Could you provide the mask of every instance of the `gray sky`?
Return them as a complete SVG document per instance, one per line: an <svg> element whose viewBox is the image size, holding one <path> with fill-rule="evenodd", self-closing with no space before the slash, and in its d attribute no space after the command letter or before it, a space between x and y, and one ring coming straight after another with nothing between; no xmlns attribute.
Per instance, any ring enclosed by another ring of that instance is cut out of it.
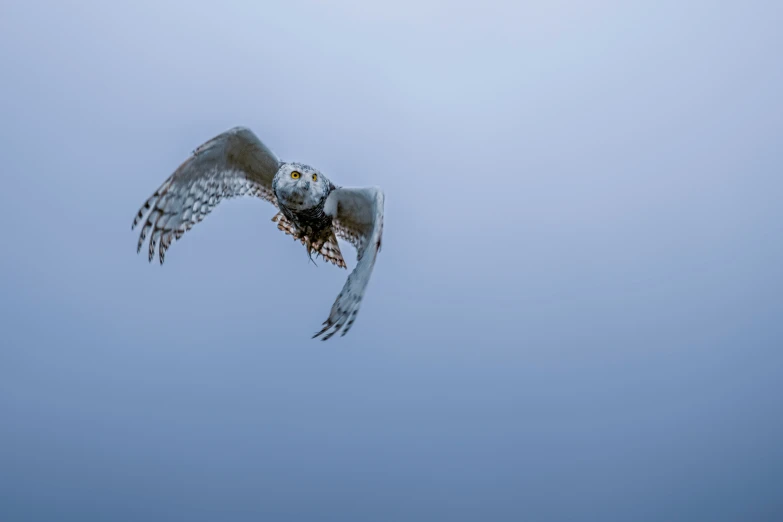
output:
<svg viewBox="0 0 783 522"><path fill-rule="evenodd" d="M783 516L783 323L783 230L781 136L783 132L783 9L778 2L561 2L364 2L22 2L0 4L0 149L3 159L0 217L6 226L0 262L0 519L4 521L273 520L399 521L466 520L769 520ZM345 271L309 264L302 248L275 229L272 205L251 199L226 202L170 249L163 268L136 254L131 222L138 207L198 144L231 126L248 125L283 159L309 162L343 185L381 185L386 191L385 243L356 324L348 336L325 343L310 340L345 280Z"/></svg>

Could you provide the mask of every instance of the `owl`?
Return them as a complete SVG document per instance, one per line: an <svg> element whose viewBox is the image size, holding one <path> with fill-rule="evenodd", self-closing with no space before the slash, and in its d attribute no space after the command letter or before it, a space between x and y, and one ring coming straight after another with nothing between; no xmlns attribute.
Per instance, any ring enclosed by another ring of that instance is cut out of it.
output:
<svg viewBox="0 0 783 522"><path fill-rule="evenodd" d="M157 250L159 261L163 264L167 249L195 224L200 222L222 199L246 195L256 196L269 202L279 210L272 219L279 229L302 243L311 259L313 254L341 268L347 268L337 238L341 238L352 244L357 252L357 263L336 299L322 328L312 337L327 340L340 330L344 336L354 323L381 245L383 226L384 192L378 187L346 188L337 186L318 170L302 163L283 162L246 127L235 127L202 144L155 192L143 205L133 221L132 229L142 223L137 249L138 253L149 236L148 256L151 263Z"/></svg>

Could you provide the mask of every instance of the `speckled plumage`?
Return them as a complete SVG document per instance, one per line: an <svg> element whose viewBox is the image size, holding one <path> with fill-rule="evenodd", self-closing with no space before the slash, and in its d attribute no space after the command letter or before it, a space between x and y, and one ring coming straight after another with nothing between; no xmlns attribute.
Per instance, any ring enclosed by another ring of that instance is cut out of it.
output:
<svg viewBox="0 0 783 522"><path fill-rule="evenodd" d="M143 222L137 246L139 252L149 236L148 258L151 262L157 250L161 265L170 245L201 220L223 199L245 195L257 196L275 205L280 210L272 219L282 231L303 243L309 255L320 256L339 267L347 268L336 237L349 241L357 250L357 265L350 274L321 330L313 336L326 340L339 331L344 335L349 331L356 317L380 247L383 228L384 193L377 187L357 188L337 187L319 171L305 164L281 162L248 128L236 127L204 143L172 174L144 204L135 217L132 228Z"/></svg>

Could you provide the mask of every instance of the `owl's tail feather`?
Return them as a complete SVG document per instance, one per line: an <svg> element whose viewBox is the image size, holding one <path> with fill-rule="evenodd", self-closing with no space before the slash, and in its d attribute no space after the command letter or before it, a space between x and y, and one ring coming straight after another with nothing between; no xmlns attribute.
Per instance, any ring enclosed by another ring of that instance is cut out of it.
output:
<svg viewBox="0 0 783 522"><path fill-rule="evenodd" d="M337 239L333 231L331 231L327 240L319 244L315 244L311 245L311 251L321 255L326 260L341 268L347 268L346 264L341 253Z"/></svg>

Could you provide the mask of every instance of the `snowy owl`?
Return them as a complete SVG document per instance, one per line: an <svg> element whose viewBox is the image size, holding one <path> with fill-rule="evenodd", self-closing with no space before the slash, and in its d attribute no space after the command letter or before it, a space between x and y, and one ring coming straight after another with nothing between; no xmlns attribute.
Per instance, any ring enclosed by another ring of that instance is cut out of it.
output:
<svg viewBox="0 0 783 522"><path fill-rule="evenodd" d="M156 247L161 265L169 245L205 217L223 198L247 195L259 196L271 203L280 210L272 219L280 229L305 245L308 255L316 254L339 267L347 268L336 238L341 238L351 243L357 250L357 263L336 299L322 329L313 336L326 340L339 331L344 335L349 331L356 317L380 248L383 228L384 193L377 187L351 188L338 187L318 170L305 164L283 162L248 128L236 127L221 134L199 146L141 207L133 222L132 229L144 220L136 251L140 251L149 235L149 262L154 258Z"/></svg>

